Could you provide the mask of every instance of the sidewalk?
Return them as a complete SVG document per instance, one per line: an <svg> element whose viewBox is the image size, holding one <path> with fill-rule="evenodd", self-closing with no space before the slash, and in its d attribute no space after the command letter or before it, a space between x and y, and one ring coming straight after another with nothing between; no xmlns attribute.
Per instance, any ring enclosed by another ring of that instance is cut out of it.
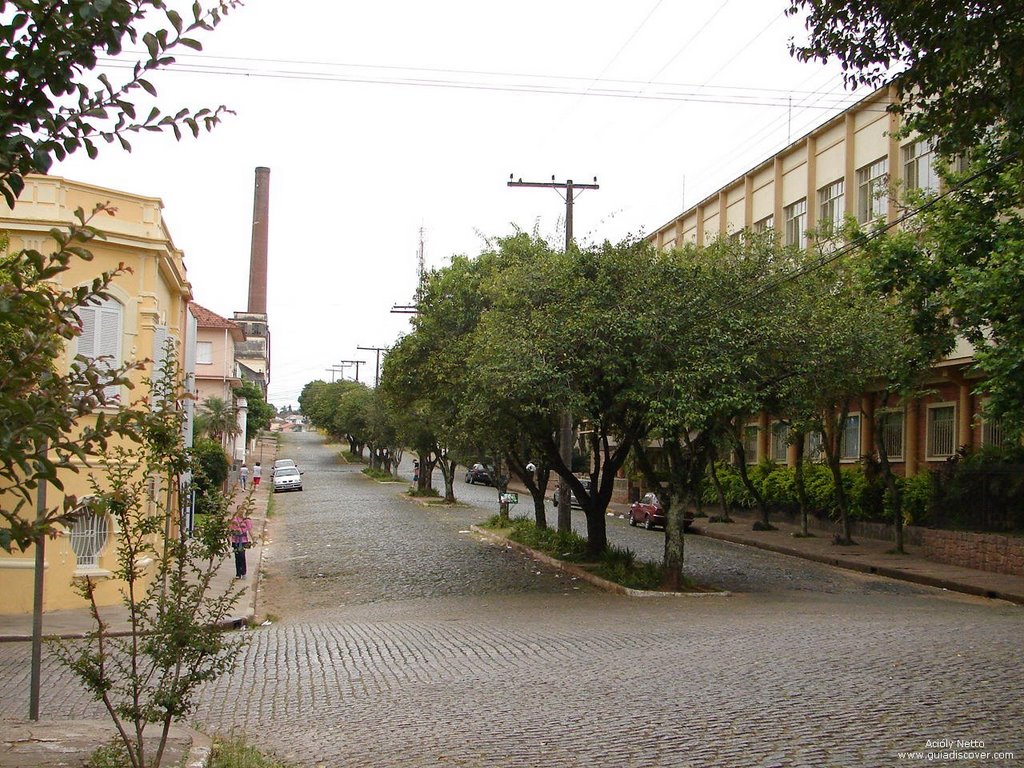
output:
<svg viewBox="0 0 1024 768"><path fill-rule="evenodd" d="M0 724L0 768L58 768L62 766L83 765L97 748L116 739L117 735L111 720L89 720L31 721L5 718ZM248 578L243 582L234 582L234 557L229 551L211 582L211 594L220 594L242 583L243 592L222 624L226 627L240 627L255 616L266 524L266 512L273 487L270 471L276 456L276 442L263 448L261 462L266 469L259 488L254 492L253 526L255 543L247 553ZM211 757L212 743L209 737L182 724L174 724L171 729L164 764L192 768L206 768ZM45 612L43 616L43 635L71 638L84 636L95 627L88 610L83 609ZM0 641L29 641L32 637L32 615L22 616L0 616ZM112 631L122 633L128 631L127 608L115 606L104 610L104 619L110 623Z"/></svg>
<svg viewBox="0 0 1024 768"><path fill-rule="evenodd" d="M264 446L262 463L264 470L260 485L254 494L253 526L255 543L247 553L248 578L240 582L233 582L234 572L233 556L229 551L211 582L211 594L222 594L233 587L242 588L243 592L221 625L228 627L240 627L254 618L257 606L258 583L262 561L267 508L273 487L270 470L276 456L276 443L269 442ZM43 635L67 638L83 637L95 627L84 601L82 609L43 611ZM32 640L32 614L0 616L0 642ZM122 604L103 609L104 620L110 624L112 631L119 633L128 632L128 610ZM241 499L240 490L236 499Z"/></svg>
<svg viewBox="0 0 1024 768"><path fill-rule="evenodd" d="M734 514L735 523L710 523L705 519L696 519L692 530L696 534L812 560L833 566L979 596L1004 600L1024 606L1024 577L972 569L926 559L917 547L905 546L907 554L892 554L893 542L858 537L854 546L838 546L833 544L830 536L821 532L810 538L794 538L793 533L799 532L799 526L773 521L776 531L753 531L751 526L755 518L746 515L739 517Z"/></svg>
<svg viewBox="0 0 1024 768"><path fill-rule="evenodd" d="M812 538L794 538L792 534L799 531L799 526L773 520L776 531L754 531L751 527L756 517L747 512L733 512L734 523L709 523L706 518L698 518L692 527L691 535L699 535L819 562L832 566L920 584L1024 605L1024 577L990 572L937 562L925 558L917 547L905 546L907 555L892 554L893 542L864 538L857 538L853 546L836 546L829 535L819 532ZM622 503L609 503L609 514L625 519L629 505ZM526 488L512 483L509 488L529 500L531 496Z"/></svg>

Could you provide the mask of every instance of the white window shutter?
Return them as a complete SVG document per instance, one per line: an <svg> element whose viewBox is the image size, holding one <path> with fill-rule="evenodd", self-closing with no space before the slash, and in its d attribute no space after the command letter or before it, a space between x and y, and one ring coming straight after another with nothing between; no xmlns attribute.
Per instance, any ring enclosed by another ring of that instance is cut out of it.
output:
<svg viewBox="0 0 1024 768"><path fill-rule="evenodd" d="M163 381L165 372L163 368L167 359L167 354L166 345L169 335L167 326L163 325L154 327L154 338L153 363L151 376L151 380L154 384Z"/></svg>
<svg viewBox="0 0 1024 768"><path fill-rule="evenodd" d="M76 311L81 321L82 331L77 340L77 354L93 359L97 356L96 350L97 330L97 311L95 307L81 307Z"/></svg>
<svg viewBox="0 0 1024 768"><path fill-rule="evenodd" d="M100 360L97 367L111 370L121 365L121 344L123 307L115 301L111 300L98 305L78 308L77 312L82 324L82 332L77 340L77 353L91 360ZM109 404L116 404L120 399L120 386L105 387L105 396Z"/></svg>

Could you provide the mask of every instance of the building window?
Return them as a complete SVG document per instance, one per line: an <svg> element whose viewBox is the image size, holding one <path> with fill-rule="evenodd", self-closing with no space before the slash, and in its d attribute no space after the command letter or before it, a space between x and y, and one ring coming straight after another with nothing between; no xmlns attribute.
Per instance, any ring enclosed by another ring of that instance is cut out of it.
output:
<svg viewBox="0 0 1024 768"><path fill-rule="evenodd" d="M106 544L109 534L109 522L107 516L83 507L71 525L70 532L70 546L76 557L76 570L89 570L98 568L99 556Z"/></svg>
<svg viewBox="0 0 1024 768"><path fill-rule="evenodd" d="M97 361L97 367L103 370L113 370L121 366L121 344L123 329L123 307L115 300L106 300L97 305L81 307L76 310L81 323L82 332L77 339L77 353L91 361ZM109 404L117 404L120 399L120 387L116 385L105 387L104 394Z"/></svg>
<svg viewBox="0 0 1024 768"><path fill-rule="evenodd" d="M840 439L840 460L858 460L860 457L860 414L848 415L842 429Z"/></svg>
<svg viewBox="0 0 1024 768"><path fill-rule="evenodd" d="M789 432L789 425L782 422L777 422L772 425L771 436L771 457L773 461L780 463L785 463L787 459Z"/></svg>
<svg viewBox="0 0 1024 768"><path fill-rule="evenodd" d="M197 352L196 360L197 364L213 364L213 343L208 341L201 341L197 343L196 354Z"/></svg>
<svg viewBox="0 0 1024 768"><path fill-rule="evenodd" d="M888 197L887 193L888 177L888 158L882 158L857 171L858 201L858 219L859 223L865 223L878 217L886 217L888 208Z"/></svg>
<svg viewBox="0 0 1024 768"><path fill-rule="evenodd" d="M819 208L818 225L828 233L836 232L841 229L845 213L845 199L844 192L845 184L844 180L840 179L818 190L818 198Z"/></svg>
<svg viewBox="0 0 1024 768"><path fill-rule="evenodd" d="M880 439L890 460L902 460L904 455L904 415L902 411L885 411L880 418L880 424L881 430Z"/></svg>
<svg viewBox="0 0 1024 768"><path fill-rule="evenodd" d="M822 435L820 431L815 430L806 434L804 440L804 461L819 462L824 459L824 443Z"/></svg>
<svg viewBox="0 0 1024 768"><path fill-rule="evenodd" d="M758 441L758 427L753 425L745 426L744 433L743 447L745 454L745 459L747 464L757 463L758 459L757 455Z"/></svg>
<svg viewBox="0 0 1024 768"><path fill-rule="evenodd" d="M1007 443L1000 418L989 418L985 417L982 422L982 446L999 446Z"/></svg>
<svg viewBox="0 0 1024 768"><path fill-rule="evenodd" d="M785 245L794 246L801 248L806 248L807 244L806 230L807 226L807 200L804 198L784 208L785 230Z"/></svg>
<svg viewBox="0 0 1024 768"><path fill-rule="evenodd" d="M941 405L929 406L927 422L927 452L929 457L942 458L952 456L956 449L955 405L951 404L943 404Z"/></svg>
<svg viewBox="0 0 1024 768"><path fill-rule="evenodd" d="M938 192L939 186L939 178L935 168L934 161L935 157L933 139L923 139L902 147L902 156L904 168L904 183L907 190L917 189L926 194L933 194Z"/></svg>
<svg viewBox="0 0 1024 768"><path fill-rule="evenodd" d="M768 231L774 229L774 215L770 215L765 217L754 223L753 230L756 233L763 233Z"/></svg>

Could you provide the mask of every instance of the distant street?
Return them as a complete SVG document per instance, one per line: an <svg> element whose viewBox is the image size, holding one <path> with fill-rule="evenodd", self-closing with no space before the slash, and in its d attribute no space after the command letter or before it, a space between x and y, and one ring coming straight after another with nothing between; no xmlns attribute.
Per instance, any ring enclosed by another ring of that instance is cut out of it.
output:
<svg viewBox="0 0 1024 768"><path fill-rule="evenodd" d="M688 575L734 592L731 596L630 598L606 594L544 568L509 550L480 542L467 528L496 512L495 489L456 482L461 505L453 509L425 508L401 496L408 484L377 484L335 458L339 446L325 446L317 435L285 436L279 455L299 462L306 491L276 496L259 610L274 615L274 624L254 630L237 670L204 689L196 719L206 732L243 731L251 743L302 766L885 766L919 762L942 765L1014 765L1024 763L1024 672L1019 665L1024 618L1021 608L843 571L695 536L686 538ZM28 643L0 644L0 715L23 716L28 684ZM102 716L48 656L45 662L42 709L46 718ZM926 742L945 739L982 741L984 751L1015 756L945 760L899 756L903 752L937 752ZM660 556L662 536L609 518L609 539L653 560Z"/></svg>

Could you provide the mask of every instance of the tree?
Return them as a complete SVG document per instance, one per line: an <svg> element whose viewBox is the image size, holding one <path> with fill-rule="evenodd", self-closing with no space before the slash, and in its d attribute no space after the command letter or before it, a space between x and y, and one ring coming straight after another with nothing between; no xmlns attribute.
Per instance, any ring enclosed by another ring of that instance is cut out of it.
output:
<svg viewBox="0 0 1024 768"><path fill-rule="evenodd" d="M183 480L196 461L183 444L184 392L172 352L165 362L146 407L132 413L141 441L129 447L117 446L103 479L93 476L94 495L87 504L91 511L110 514L119 529L117 567L111 575L122 582L122 602L128 613L129 633L123 637L113 635L96 598L97 579L89 575L76 580L76 587L87 601L96 626L85 641L64 641L57 644L58 657L106 709L118 731L132 768L159 768L171 725L195 710L194 695L200 686L232 668L243 641L223 632L219 626L242 592L232 587L215 594L210 585L227 552L230 505L219 493L189 538L175 528L190 487ZM251 492L235 513L251 515L253 500ZM158 571L151 580L141 562L156 561ZM156 737L143 734L148 724L159 725Z"/></svg>
<svg viewBox="0 0 1024 768"><path fill-rule="evenodd" d="M225 438L233 438L242 432L238 422L236 409L223 398L212 396L202 401L196 427L199 433L207 435L216 441L223 443Z"/></svg>
<svg viewBox="0 0 1024 768"><path fill-rule="evenodd" d="M922 323L949 315L958 330L977 346L977 366L985 373L992 417L1001 417L1006 433L1020 435L1024 427L1024 377L1020 376L1019 362L1024 356L1024 298L1018 288L1024 278L1020 245L1024 240L1024 94L1019 84L1024 71L1024 30L1018 2L961 2L897 3L886 0L792 0L789 14L807 10L808 43L790 47L801 60L840 58L850 85L881 86L895 69L899 101L890 108L904 116L904 135L916 131L931 141L945 161L944 177L954 193L938 201L923 215L934 236L914 254L901 249L905 261L892 264L892 273L907 294L930 291L932 302L917 309ZM963 172L952 173L953 160L967 161Z"/></svg>
<svg viewBox="0 0 1024 768"><path fill-rule="evenodd" d="M276 410L273 405L267 403L262 391L256 383L247 380L238 387L234 388L233 393L236 398L245 398L247 402L247 409L245 435L246 443L250 443L257 438L259 432L270 428L270 422L277 414Z"/></svg>
<svg viewBox="0 0 1024 768"><path fill-rule="evenodd" d="M165 114L153 103L146 109L139 99L155 99L156 92L151 76L175 63L171 52L180 47L202 50L195 33L212 30L242 0L218 0L208 9L198 2L189 5L188 20L162 0L0 0L0 59L5 62L4 95L0 109L0 191L12 208L23 187L25 173L47 173L52 163L83 148L91 158L97 155L99 142L116 142L130 152L129 136L140 131L171 130L180 140L183 126L194 135L214 127L228 110L224 106ZM131 66L116 71L127 73L114 81L105 71L94 75L100 54L119 57ZM125 53L125 44L142 44L148 54L140 57Z"/></svg>
<svg viewBox="0 0 1024 768"><path fill-rule="evenodd" d="M571 411L589 449L590 492L562 459L554 432L537 435L544 459L570 486L587 518L588 553L599 556L607 546L605 511L613 493L615 479L635 443L647 435L645 404L650 370L657 370L659 347L666 341L660 336L656 315L646 306L646 287L659 259L647 242L624 241L554 253L534 242L540 258L513 264L495 274L490 290L492 306L485 312L473 337L470 369L491 383L488 387L476 387L475 395L489 398L528 424L535 419L552 421L560 412ZM530 236L521 234L500 243L503 250L530 247Z"/></svg>
<svg viewBox="0 0 1024 768"><path fill-rule="evenodd" d="M194 133L217 124L226 110L222 108L165 115L154 106L138 120L135 99L143 93L156 95L149 76L174 62L170 52L179 46L198 48L193 32L213 29L238 0L225 0L206 10L198 3L192 5L190 23L160 0L94 0L0 0L0 57L5 63L3 97L0 101L0 190L9 206L15 206L26 172L47 172L52 162L82 149L95 157L98 140L115 141L129 149L127 136L140 130L181 132L183 126ZM50 230L57 249L48 255L29 249L0 257L0 332L4 339L0 373L0 548L27 547L34 539L49 532L55 522L66 522L79 501L67 495L59 507L46 509L30 520L25 514L40 482L49 482L62 491L61 472L76 472L104 450L110 436L128 431L127 420L96 412L109 385L129 386L124 369L112 370L107 361L81 358L66 372L61 359L65 345L81 332L76 310L108 298L105 291L124 268L98 275L90 285L64 290L58 280L75 259L90 260L87 244L100 233L91 224L96 215L113 212L100 205L91 212L76 211L77 221L68 228ZM120 55L125 41L144 43L148 55L138 59L125 78L115 84L104 72L93 77L99 54ZM161 13L171 28L162 30L150 15Z"/></svg>

